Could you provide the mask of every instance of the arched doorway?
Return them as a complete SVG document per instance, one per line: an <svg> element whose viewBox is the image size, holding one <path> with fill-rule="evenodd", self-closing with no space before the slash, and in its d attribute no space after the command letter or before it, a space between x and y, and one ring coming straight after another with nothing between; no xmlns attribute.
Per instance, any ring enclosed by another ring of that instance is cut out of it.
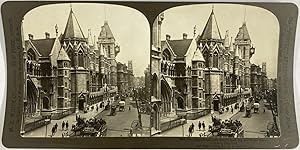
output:
<svg viewBox="0 0 300 150"><path fill-rule="evenodd" d="M38 99L37 101L37 93L38 91L36 87L32 81L30 80L32 79L27 79L27 103L24 104L25 109L27 114L31 115L35 113L36 113Z"/></svg>
<svg viewBox="0 0 300 150"><path fill-rule="evenodd" d="M42 102L43 106L43 110L44 109L48 110L50 107L50 102L48 97L44 97Z"/></svg>
<svg viewBox="0 0 300 150"><path fill-rule="evenodd" d="M154 104L153 107L153 112L152 116L153 118L152 122L152 126L154 129L159 130L159 108L157 104Z"/></svg>
<svg viewBox="0 0 300 150"><path fill-rule="evenodd" d="M79 97L78 105L78 109L79 111L83 111L84 109L85 99L85 95L84 94L80 94Z"/></svg>
<svg viewBox="0 0 300 150"><path fill-rule="evenodd" d="M162 109L164 113L172 112L171 111L171 89L167 82L164 80L162 80L161 83L161 93L162 105Z"/></svg>
<svg viewBox="0 0 300 150"><path fill-rule="evenodd" d="M179 109L184 109L184 101L182 97L178 96L177 99L177 104Z"/></svg>

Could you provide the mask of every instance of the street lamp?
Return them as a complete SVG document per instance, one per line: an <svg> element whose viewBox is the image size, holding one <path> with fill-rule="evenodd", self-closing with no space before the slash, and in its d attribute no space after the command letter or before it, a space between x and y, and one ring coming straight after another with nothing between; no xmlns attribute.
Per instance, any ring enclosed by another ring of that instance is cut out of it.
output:
<svg viewBox="0 0 300 150"><path fill-rule="evenodd" d="M50 121L50 119L48 118L46 119L45 120L46 126L45 139L47 136L47 128L48 124Z"/></svg>
<svg viewBox="0 0 300 150"><path fill-rule="evenodd" d="M183 118L179 120L182 122L182 135L184 138L184 122L187 120Z"/></svg>

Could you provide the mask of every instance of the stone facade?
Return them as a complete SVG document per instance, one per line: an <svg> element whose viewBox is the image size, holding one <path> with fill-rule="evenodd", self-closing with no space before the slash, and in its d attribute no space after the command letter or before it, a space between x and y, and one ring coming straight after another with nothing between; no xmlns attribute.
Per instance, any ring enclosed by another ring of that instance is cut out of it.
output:
<svg viewBox="0 0 300 150"><path fill-rule="evenodd" d="M252 80L253 76L251 64L250 60L255 52L247 27L246 22L243 22L235 38L229 37L229 30L226 31L224 38L222 38L217 22L214 11L212 10L202 33L196 36L196 28L194 28L194 34L190 37L184 32L181 39L172 39L170 35L166 35L166 40L161 40L160 30L165 16L162 14L157 17L153 25L152 49L151 51L152 99L152 127L155 131L160 130L161 121L166 117L171 118L186 116L186 114L198 114L201 112L208 112L211 110L218 111L222 108L238 102L242 98L250 97L253 89L253 84ZM265 84L266 74L266 69L260 71L255 80L261 84ZM266 63L263 67L266 68Z"/></svg>
<svg viewBox="0 0 300 150"><path fill-rule="evenodd" d="M30 34L28 40L24 41L24 61L26 65L26 74L23 78L27 79L24 85L26 92L24 100L24 109L25 117L44 116L51 115L58 119L66 113L70 114L76 111L83 111L87 109L91 106L100 104L113 99L118 94L117 65L116 57L120 51L120 46L116 44L116 41L109 26L105 20L98 37L92 35L91 30L88 30L88 37L84 35L75 14L71 8L69 15L67 19L67 23L63 34L59 34L58 27L55 25L56 35L52 38L49 33L45 33L45 39L34 39L34 35ZM126 74L127 86L133 87L133 73L132 62L129 63L130 68L125 68Z"/></svg>

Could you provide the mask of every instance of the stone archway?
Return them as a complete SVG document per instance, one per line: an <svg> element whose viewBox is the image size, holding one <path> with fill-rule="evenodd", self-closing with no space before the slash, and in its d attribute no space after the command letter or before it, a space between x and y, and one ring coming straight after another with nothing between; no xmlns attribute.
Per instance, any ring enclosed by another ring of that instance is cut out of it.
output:
<svg viewBox="0 0 300 150"><path fill-rule="evenodd" d="M179 109L184 109L185 108L184 105L184 99L181 97L179 96L175 99L177 99L177 105Z"/></svg>
<svg viewBox="0 0 300 150"><path fill-rule="evenodd" d="M152 127L157 130L159 130L159 108L157 104L155 104L151 107L153 107L153 112L152 116L153 118L152 123Z"/></svg>
<svg viewBox="0 0 300 150"><path fill-rule="evenodd" d="M38 90L34 84L31 79L27 79L27 102L25 103L24 104L25 109L27 114L31 114L31 115L35 113L36 113L37 110L38 98L37 96Z"/></svg>
<svg viewBox="0 0 300 150"><path fill-rule="evenodd" d="M171 89L167 82L165 80L161 80L161 92L162 108L163 111L162 112L166 113L171 112L171 104L172 94Z"/></svg>

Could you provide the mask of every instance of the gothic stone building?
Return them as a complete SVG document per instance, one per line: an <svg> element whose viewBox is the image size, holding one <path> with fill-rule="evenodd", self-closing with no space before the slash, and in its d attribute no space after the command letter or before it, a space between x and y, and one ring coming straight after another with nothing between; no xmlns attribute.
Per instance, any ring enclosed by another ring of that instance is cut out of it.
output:
<svg viewBox="0 0 300 150"><path fill-rule="evenodd" d="M116 58L120 50L120 46L116 44L116 41L109 26L107 21L104 22L98 37L92 36L91 30L88 31L88 38L84 35L79 23L72 9L71 8L64 33L59 35L57 26L55 26L56 33L55 37L50 37L50 33L45 33L45 39L34 39L33 35L29 34L29 39L24 42L24 50L26 66L26 77L25 89L27 89L24 101L24 109L26 117L50 115L51 113L53 119L63 117L63 115L86 109L88 106L99 105L100 109L109 103L111 99L117 92L117 63Z"/></svg>
<svg viewBox="0 0 300 150"><path fill-rule="evenodd" d="M250 59L255 52L255 49L252 45L250 36L247 29L246 22L243 22L235 38L229 37L229 31L226 31L225 37L222 38L213 9L201 34L197 35L194 28L194 35L190 38L184 33L182 39L171 39L171 35L166 35L166 40L161 41L161 26L163 23L164 15L162 14L156 18L153 28L153 37L151 55L152 60L151 64L152 84L152 95L151 100L153 109L152 118L152 127L159 131L160 127L160 120L166 116L179 116L181 111L187 114L200 114L201 111L211 109L217 111L221 108L237 102L243 97L249 97L251 93L250 75L251 75L250 69L251 67Z"/></svg>

